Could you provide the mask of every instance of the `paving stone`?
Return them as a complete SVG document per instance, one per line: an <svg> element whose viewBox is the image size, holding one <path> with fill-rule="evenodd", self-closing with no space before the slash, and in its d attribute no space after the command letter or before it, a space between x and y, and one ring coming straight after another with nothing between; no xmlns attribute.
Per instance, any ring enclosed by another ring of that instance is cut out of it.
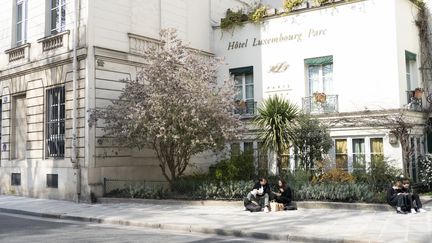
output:
<svg viewBox="0 0 432 243"><path fill-rule="evenodd" d="M178 230L226 235L234 235L282 240L295 239L300 241L325 242L425 242L431 239L432 219L431 212L416 214L400 215L392 211L355 210L326 208L264 213L250 213L237 204L210 204L204 205L166 204L158 205L156 201L149 203L128 203L124 202L111 204L77 204L72 202L9 196L0 196L0 211L77 220L102 222L158 228L172 230Z"/></svg>

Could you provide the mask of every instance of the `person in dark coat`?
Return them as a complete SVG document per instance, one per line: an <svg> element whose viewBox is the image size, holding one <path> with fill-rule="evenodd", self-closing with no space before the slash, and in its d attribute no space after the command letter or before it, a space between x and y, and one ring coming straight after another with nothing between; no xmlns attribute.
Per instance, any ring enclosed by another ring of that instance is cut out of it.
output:
<svg viewBox="0 0 432 243"><path fill-rule="evenodd" d="M274 200L278 203L280 203L284 204L284 206L291 204L292 198L292 192L290 187L289 187L284 179L279 179L278 184L278 190L277 192L273 192L274 197L275 196Z"/></svg>
<svg viewBox="0 0 432 243"><path fill-rule="evenodd" d="M426 212L427 211L422 208L422 204L419 195L415 193L413 193L410 187L410 183L409 179L405 179L401 181L403 185L401 190L406 196L410 197L413 206L411 209L411 213L424 212Z"/></svg>
<svg viewBox="0 0 432 243"><path fill-rule="evenodd" d="M269 196L271 192L270 185L269 187L268 180L265 178L260 178L253 188L248 194L246 198L247 202L258 201L260 205L264 208L264 212L269 212Z"/></svg>
<svg viewBox="0 0 432 243"><path fill-rule="evenodd" d="M387 200L388 204L392 206L396 206L396 212L400 214L405 214L408 212L404 211L411 207L408 201L408 196L403 193L402 190L402 182L400 181L396 181L392 187L388 189L387 196Z"/></svg>

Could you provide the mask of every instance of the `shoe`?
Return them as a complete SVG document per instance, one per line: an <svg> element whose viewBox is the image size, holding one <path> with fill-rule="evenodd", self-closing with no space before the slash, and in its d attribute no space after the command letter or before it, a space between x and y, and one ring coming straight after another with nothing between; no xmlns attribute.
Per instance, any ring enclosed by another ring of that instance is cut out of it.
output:
<svg viewBox="0 0 432 243"><path fill-rule="evenodd" d="M411 212L412 214L416 214L418 212L413 208L412 207Z"/></svg>
<svg viewBox="0 0 432 243"><path fill-rule="evenodd" d="M399 210L396 210L396 213L399 214L407 214L407 212Z"/></svg>
<svg viewBox="0 0 432 243"><path fill-rule="evenodd" d="M265 213L269 213L269 211L268 207L264 207L264 211Z"/></svg>
<svg viewBox="0 0 432 243"><path fill-rule="evenodd" d="M427 212L425 209L421 208L417 211L419 211L419 213L423 213Z"/></svg>

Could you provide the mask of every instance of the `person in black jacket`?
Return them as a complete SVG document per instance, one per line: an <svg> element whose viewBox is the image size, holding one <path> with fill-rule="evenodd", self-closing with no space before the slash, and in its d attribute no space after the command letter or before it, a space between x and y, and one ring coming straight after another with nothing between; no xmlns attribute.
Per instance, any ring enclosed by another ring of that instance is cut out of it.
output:
<svg viewBox="0 0 432 243"><path fill-rule="evenodd" d="M290 187L289 187L284 179L279 179L278 184L278 191L273 193L275 196L274 200L278 203L281 203L285 205L283 206L286 206L290 204L292 200L292 192Z"/></svg>
<svg viewBox="0 0 432 243"><path fill-rule="evenodd" d="M252 191L248 192L247 199L250 203L252 200L257 201L258 201L260 205L264 208L264 212L269 212L269 196L271 191L270 187L266 178L260 178L253 188Z"/></svg>
<svg viewBox="0 0 432 243"><path fill-rule="evenodd" d="M413 207L411 209L411 213L424 212L426 212L427 211L422 208L422 204L420 198L418 194L412 192L410 187L410 183L409 179L405 179L401 181L403 185L401 190L402 192L403 193L410 198L412 203L413 203ZM414 205L415 203L415 207Z"/></svg>
<svg viewBox="0 0 432 243"><path fill-rule="evenodd" d="M387 200L388 204L392 206L396 206L396 212L400 214L405 214L408 212L404 211L411 207L410 206L408 202L408 197L401 191L402 189L402 182L400 181L396 181L392 187L388 189L387 196Z"/></svg>

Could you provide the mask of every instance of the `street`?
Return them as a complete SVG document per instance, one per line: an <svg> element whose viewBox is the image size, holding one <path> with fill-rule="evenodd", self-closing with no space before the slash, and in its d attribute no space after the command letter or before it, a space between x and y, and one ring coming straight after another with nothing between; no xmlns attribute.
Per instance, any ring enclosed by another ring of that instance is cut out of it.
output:
<svg viewBox="0 0 432 243"><path fill-rule="evenodd" d="M54 219L50 219L0 213L0 242L14 243L15 242L30 242L34 243L41 242L119 242L179 242L183 243L216 242L233 242L238 243L245 242L270 242L272 241L257 240L255 239L217 236L206 234L191 234L180 232L129 226L122 226L92 223L88 223Z"/></svg>

